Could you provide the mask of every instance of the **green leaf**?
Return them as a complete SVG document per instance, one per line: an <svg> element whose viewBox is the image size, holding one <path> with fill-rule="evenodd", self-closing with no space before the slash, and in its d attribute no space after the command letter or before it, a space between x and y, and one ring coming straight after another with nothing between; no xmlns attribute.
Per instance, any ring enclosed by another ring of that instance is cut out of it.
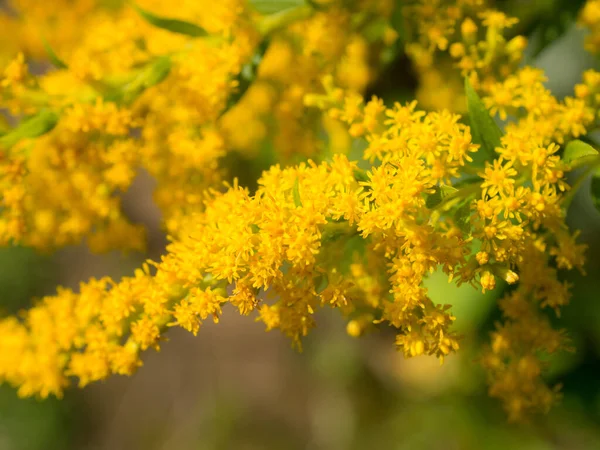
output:
<svg viewBox="0 0 600 450"><path fill-rule="evenodd" d="M292 190L294 203L296 207L302 207L302 203L299 191L299 180L297 177L296 179Z"/></svg>
<svg viewBox="0 0 600 450"><path fill-rule="evenodd" d="M580 160L583 158L590 157L594 157L598 155L598 151L588 144L580 140L573 140L568 143L565 149L563 156L563 161L568 164L572 166L576 166L581 164L587 160Z"/></svg>
<svg viewBox="0 0 600 450"><path fill-rule="evenodd" d="M38 137L51 131L56 125L58 123L59 117L55 112L48 110L42 110L36 115L22 122L14 129L0 138L0 147L10 148L22 139Z"/></svg>
<svg viewBox="0 0 600 450"><path fill-rule="evenodd" d="M470 221L471 217L471 212L470 203L471 202L467 201L460 207L455 211L453 218L456 225L463 233L468 234L471 232L471 225Z"/></svg>
<svg viewBox="0 0 600 450"><path fill-rule="evenodd" d="M68 68L67 64L62 61L56 54L48 42L43 36L41 40L50 61L56 68L61 69L68 69Z"/></svg>
<svg viewBox="0 0 600 450"><path fill-rule="evenodd" d="M149 88L160 83L169 75L172 65L171 59L167 56L162 56L164 57L159 57L156 61L147 68L142 75L144 88Z"/></svg>
<svg viewBox="0 0 600 450"><path fill-rule="evenodd" d="M327 225L323 228L322 232L321 243L322 246L338 241L341 237L348 237L353 235L358 232L349 227L348 222L342 220L336 221L329 219Z"/></svg>
<svg viewBox="0 0 600 450"><path fill-rule="evenodd" d="M226 107L221 114L222 115L238 103L249 88L256 77L259 66L268 47L268 40L264 39L259 45L256 52L252 57L250 61L243 65L236 79L237 83L237 87L235 91L231 93L227 101Z"/></svg>
<svg viewBox="0 0 600 450"><path fill-rule="evenodd" d="M313 279L314 284L317 295L318 294L322 293L327 287L329 283L328 277L326 273L323 273Z"/></svg>
<svg viewBox="0 0 600 450"><path fill-rule="evenodd" d="M129 103L134 100L145 90L160 83L169 75L172 64L170 57L163 56L158 58L144 68L130 81L121 86L107 90L107 94L103 97L107 100L119 103L120 102Z"/></svg>
<svg viewBox="0 0 600 450"><path fill-rule="evenodd" d="M364 170L359 169L355 169L353 173L355 180L359 182L367 182L369 181L369 177L366 171Z"/></svg>
<svg viewBox="0 0 600 450"><path fill-rule="evenodd" d="M140 16L149 23L159 28L176 33L194 37L203 37L209 34L201 27L195 24L177 19L161 17L151 13L143 9L133 2L131 2L131 6L135 9Z"/></svg>
<svg viewBox="0 0 600 450"><path fill-rule="evenodd" d="M501 142L502 132L491 115L489 113L483 102L470 83L468 78L465 78L465 89L472 139L474 143L480 145L479 151L473 155L473 163L477 166L483 166L485 161L490 161L494 159L495 152L495 148L501 146Z"/></svg>
<svg viewBox="0 0 600 450"><path fill-rule="evenodd" d="M393 29L398 33L398 38L395 44L400 47L405 43L406 39L405 32L406 34L405 25L405 12L402 4L396 2L395 6L390 18L390 24Z"/></svg>
<svg viewBox="0 0 600 450"><path fill-rule="evenodd" d="M263 14L257 24L257 27L261 35L268 36L294 23L309 18L319 8L315 8L310 2L295 2L293 7L277 8L277 11L269 14Z"/></svg>
<svg viewBox="0 0 600 450"><path fill-rule="evenodd" d="M590 188L590 192L592 199L592 201L596 209L600 212L600 170L597 170L591 180Z"/></svg>
<svg viewBox="0 0 600 450"><path fill-rule="evenodd" d="M356 253L360 259L364 259L366 253L367 245L369 241L358 234L352 236L345 242L343 250L343 255L340 262L340 270L342 274L346 276L350 273L350 267L354 262Z"/></svg>
<svg viewBox="0 0 600 450"><path fill-rule="evenodd" d="M253 234L256 234L260 232L260 227L256 224L250 224L250 227Z"/></svg>
<svg viewBox="0 0 600 450"><path fill-rule="evenodd" d="M434 192L426 196L426 208L430 209L434 208L440 204L449 196L457 192L459 190L451 186L442 185L442 186L434 186Z"/></svg>
<svg viewBox="0 0 600 450"><path fill-rule="evenodd" d="M249 3L253 9L261 14L267 15L268 14L274 14L282 11L288 9L296 7L305 4L305 0L250 0Z"/></svg>

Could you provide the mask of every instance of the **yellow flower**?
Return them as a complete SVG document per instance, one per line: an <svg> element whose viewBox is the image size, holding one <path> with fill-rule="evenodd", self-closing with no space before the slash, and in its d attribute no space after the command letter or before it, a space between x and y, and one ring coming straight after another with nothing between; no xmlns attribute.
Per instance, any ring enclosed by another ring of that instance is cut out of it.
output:
<svg viewBox="0 0 600 450"><path fill-rule="evenodd" d="M129 7L108 12L91 0L78 8L91 14L82 24L90 29L57 36L66 67L33 77L21 53L2 71L1 94L9 111L30 116L16 131L3 134L0 158L0 243L25 245L46 251L84 241L92 251L144 248L144 229L128 220L119 200L142 169L156 180L155 197L171 240L160 261L144 263L133 275L116 281L106 278L81 283L78 291L60 289L18 316L0 319L0 379L18 387L20 395L60 396L74 376L80 386L117 374L130 375L141 365L141 352L158 346L169 327L179 326L196 335L205 320L219 321L226 303L288 336L296 348L316 324L318 308L333 307L348 319L347 332L355 337L382 323L395 329L397 348L407 357L432 354L442 360L460 348L449 306L434 304L425 287L426 277L440 269L453 281L489 290L505 282L515 287L498 303L503 315L481 360L488 372L490 395L500 398L511 419L550 408L559 395L543 381L544 367L537 355L568 348L564 333L553 329L543 310L559 311L568 302L570 285L558 280L557 270L584 267L584 249L565 225L566 166L559 157L561 145L597 126L596 112L600 103L600 73L586 71L573 96L558 100L544 85L544 72L527 66L517 70L527 41L521 35L507 40L502 33L518 21L477 1L419 0L403 6L407 56L412 59L427 112L414 101L388 106L376 96L366 101L362 96L395 39L391 26L394 1L329 2L297 20L279 24L288 15L250 15L245 2L230 0L207 7L207 2L188 2L174 13L206 29L208 36L194 38L152 26ZM479 130L471 130L457 111L465 110L462 77L468 77L491 113L506 121L503 137L491 155L479 154ZM237 180L222 184L246 159L264 171L252 189ZM597 44L598 1L588 1L580 19L593 30L587 47ZM48 9L41 5L32 22L53 28ZM172 15L169 3L159 0L151 2L155 13ZM47 116L42 132L26 128ZM56 27L76 25L71 19L58 19ZM348 157L362 147L362 162Z"/></svg>

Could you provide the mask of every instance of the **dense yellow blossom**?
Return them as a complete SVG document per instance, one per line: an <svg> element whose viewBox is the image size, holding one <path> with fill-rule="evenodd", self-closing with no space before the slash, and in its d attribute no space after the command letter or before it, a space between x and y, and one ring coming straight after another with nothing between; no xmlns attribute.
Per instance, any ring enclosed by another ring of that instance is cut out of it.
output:
<svg viewBox="0 0 600 450"><path fill-rule="evenodd" d="M178 325L196 334L205 318L219 319L223 302L231 302L243 315L256 311L268 329L278 328L297 345L314 325L314 312L321 306L334 306L355 321L350 333L361 334L360 320L368 311L377 323L388 323L397 330L396 346L406 355L433 354L442 358L458 348L458 340L449 328L453 320L446 306L433 304L421 282L439 266L451 278L493 290L497 278L514 285L521 277L520 290L533 296L526 306L536 312L536 306L557 308L567 302L567 288L541 288L534 273L546 266L544 246L551 247L563 267L581 265L581 258L564 239L570 240L558 202L564 188L563 167L555 155L556 145L545 146L533 134L526 145L538 149L540 157L527 157L519 152L520 134L507 134L493 164L487 163L477 179L457 190L433 210L426 205L428 196L457 177L476 151L468 127L459 122L459 116L446 112L426 114L417 110L415 103L386 109L377 98L364 105L360 101L329 104L338 96L335 88L327 95L310 100L346 121L350 129L361 130L369 142L364 157L376 164L365 173L345 157L337 154L330 163L309 163L286 169L275 166L264 173L254 196L235 184L224 193L212 190L204 212L195 214L151 276L148 269L114 284L106 279L82 286L80 295L67 290L46 298L26 315L23 324L8 318L2 325L14 337L2 352L12 364L3 364L3 377L21 386L21 393L59 394L67 381L66 375L78 376L82 384L116 373L128 373L140 364L138 350L157 345L164 326ZM511 414L517 417L524 408L546 408L554 397L541 394L540 372L527 368L534 391L521 392L505 386L508 369L493 368L492 394L505 398ZM46 365L32 365L19 355L24 352L32 357L43 348L47 358L51 348L55 354ZM501 329L507 346L522 338L510 323ZM87 336L91 328L93 343L102 335L102 346L91 349ZM67 315L58 320L49 312L56 309ZM532 343L529 355L533 357L540 344ZM551 268L543 278L553 283ZM495 355L505 348L498 345L492 346ZM124 353L133 358L125 364L121 362ZM226 286L232 285L231 294L225 295ZM351 258L352 267L340 262ZM526 321L527 329L539 322ZM558 333L554 350L561 346ZM517 315L519 321L527 320L527 316ZM475 242L480 250L474 255Z"/></svg>
<svg viewBox="0 0 600 450"><path fill-rule="evenodd" d="M342 84L362 92L373 75L368 53L370 43L363 39L352 19L353 11L341 4L303 14L299 19L265 27L259 18L253 21L242 0L231 0L206 8L204 2L187 2L177 11L177 18L199 25L210 35L197 38L157 28L143 19L133 7L97 11L86 25L89 31L60 54L62 67L39 76L31 76L22 54L8 64L1 80L1 96L13 114L34 114L34 119L53 114L49 134L22 140L9 134L0 143L0 152L29 155L14 163L11 156L4 171L20 174L11 178L11 191L4 201L6 207L0 214L0 243L20 243L47 250L77 242L84 237L95 251L144 248L144 229L128 221L120 208L120 194L127 190L139 169L145 169L158 181L154 198L164 213L166 229L175 234L186 216L203 207L203 189L221 183L230 163L224 158L229 151L242 152L242 158L256 157L256 149L268 143L279 150L278 159L285 162L302 155L315 155L320 149L317 138L321 118L304 110L303 95L318 88L322 74L335 70ZM393 2L364 2L362 7L385 20L393 8ZM154 14L171 14L168 1L146 1L139 4ZM256 69L260 67L253 84L241 100L232 104L232 98L242 91L245 73ZM266 158L256 169L267 168L272 159ZM351 79L359 66L365 76ZM266 38L271 40L263 56ZM17 182L29 187L19 190ZM308 40L310 47L298 45Z"/></svg>
<svg viewBox="0 0 600 450"><path fill-rule="evenodd" d="M159 348L168 328L178 326L196 335L206 319L217 322L228 306L287 335L298 349L315 323L318 308L336 308L348 320L347 333L358 337L376 326L390 326L396 334L395 345L406 357L433 355L442 360L460 348L449 305L434 304L423 283L432 272L443 271L450 282L469 284L485 292L506 284L512 286L498 304L504 316L480 360L489 376L490 396L499 397L512 420L549 407L559 398L558 389L544 384L542 356L569 347L565 332L551 327L545 309L557 315L569 299L569 285L558 280L557 270L583 269L585 249L564 223L570 194L564 174L573 167L559 157L563 145L595 128L600 97L600 73L586 71L573 96L558 100L544 85L544 72L528 66L517 69L527 40L520 35L508 40L503 33L518 21L478 0L415 1L402 5L405 51L415 64L421 84L415 101L387 105L376 96L367 101L362 97L399 35L392 23L396 1L314 1L273 14L260 14L246 1L184 2L171 18L171 4L161 0L140 1L138 6L109 7L102 2L82 1L78 8L89 12L82 30L61 34L52 27L73 26L71 14L52 24L43 11L22 0L14 2L17 11L33 11L31 17L2 18L22 33L28 20L45 26L57 53L49 52L54 67L41 75L31 75L27 57L40 54L29 36L18 34L22 52L5 64L0 81L0 100L19 124L0 135L0 245L20 244L46 251L85 240L91 250L144 249L144 229L127 219L119 200L141 169L156 179L155 201L161 209L171 241L160 261L148 261L130 277L91 279L76 290L60 289L17 316L0 319L0 379L17 387L20 395L58 396L75 380L81 387L114 374L131 375L142 363L141 351ZM456 110L464 110L463 77L482 95L482 114L496 115L507 124L490 149L470 111L470 127ZM261 173L256 190L228 180L238 164ZM593 29L596 4L588 1L581 20ZM354 143L364 146L355 162L349 155ZM167 26L147 17L170 17ZM168 30L174 23L187 32Z"/></svg>
<svg viewBox="0 0 600 450"><path fill-rule="evenodd" d="M504 37L506 31L515 25L518 20L490 7L490 0L419 0L410 4L404 10L408 39L406 50L408 55L413 61L421 84L417 92L417 98L423 106L432 109L446 108L463 112L465 103L462 90L461 76L469 76L474 86L484 92L495 87L497 81L504 79L517 68L522 58L527 42L525 37L518 35L509 40Z"/></svg>

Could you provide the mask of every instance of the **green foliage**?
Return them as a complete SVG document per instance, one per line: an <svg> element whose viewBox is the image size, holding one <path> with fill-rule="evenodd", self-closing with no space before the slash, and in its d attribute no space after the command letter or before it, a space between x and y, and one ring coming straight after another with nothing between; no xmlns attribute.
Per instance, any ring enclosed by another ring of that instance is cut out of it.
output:
<svg viewBox="0 0 600 450"><path fill-rule="evenodd" d="M67 69L68 67L66 63L59 58L52 48L47 40L42 36L42 43L46 51L49 61L58 69Z"/></svg>
<svg viewBox="0 0 600 450"><path fill-rule="evenodd" d="M355 259L362 260L364 259L368 244L368 240L363 238L359 233L351 236L344 242L341 262L340 267L341 273L345 276L350 273L350 266L357 260Z"/></svg>
<svg viewBox="0 0 600 450"><path fill-rule="evenodd" d="M315 277L313 281L314 283L316 293L319 294L323 292L327 287L329 283L329 281L328 277L326 273L323 273L316 277Z"/></svg>
<svg viewBox="0 0 600 450"><path fill-rule="evenodd" d="M571 190L565 198L564 205L568 207L574 195L581 186L585 179L592 175L590 186L590 193L592 201L597 210L600 211L600 169L597 167L600 166L600 153L589 144L579 140L573 140L567 144L563 156L563 161L573 169L584 167L586 168L573 184Z"/></svg>
<svg viewBox="0 0 600 450"><path fill-rule="evenodd" d="M366 171L365 170L357 169L355 169L353 175L354 173L354 177L358 182L362 182L364 183L369 181L369 177Z"/></svg>
<svg viewBox="0 0 600 450"><path fill-rule="evenodd" d="M589 158L587 157L594 157L598 155L598 151L591 146L591 145L580 140L573 140L568 143L565 149L563 156L563 161L573 167L577 167L579 165L586 162Z"/></svg>
<svg viewBox="0 0 600 450"><path fill-rule="evenodd" d="M51 399L41 402L34 398L24 399L18 397L14 389L7 386L0 386L0 448L20 450L63 449L68 448L72 427L72 418L70 412L70 404L67 400ZM31 300L48 292L48 287L55 284L55 267L49 257L41 255L33 249L18 247L0 248L0 316L16 313L20 309L26 307Z"/></svg>
<svg viewBox="0 0 600 450"><path fill-rule="evenodd" d="M531 28L534 34L534 38L532 44L532 57L536 57L545 50L552 44L566 34L576 21L577 17L585 0L549 0L551 1L539 2L542 4L540 9L535 15Z"/></svg>
<svg viewBox="0 0 600 450"><path fill-rule="evenodd" d="M281 29L292 23L306 18L312 15L314 11L320 8L312 2L307 0L308 1L294 1L294 5L292 7L291 2L283 2L288 5L286 8L282 2L280 6L274 6L269 9L273 11L272 13L263 15L258 24L258 28L262 35L266 36L270 35L276 31ZM263 9L267 11L266 4ZM266 2L269 3L280 3L278 2Z"/></svg>
<svg viewBox="0 0 600 450"><path fill-rule="evenodd" d="M158 58L147 66L131 81L113 90L106 98L110 100L127 103L131 102L141 94L145 90L158 84L164 80L169 74L172 66L172 62L170 56L163 56Z"/></svg>
<svg viewBox="0 0 600 450"><path fill-rule="evenodd" d="M14 390L6 386L0 386L0 428L1 432L0 448L4 449L27 450L59 450L69 448L70 432L70 416L67 402L56 399L52 399L42 402L32 398L28 399L18 398Z"/></svg>
<svg viewBox="0 0 600 450"><path fill-rule="evenodd" d="M451 186L442 185L442 186L434 186L434 192L426 196L426 207L431 210L441 204L444 200L459 190Z"/></svg>
<svg viewBox="0 0 600 450"><path fill-rule="evenodd" d="M292 190L294 203L296 207L302 207L302 203L299 191L299 181L297 177L296 179Z"/></svg>
<svg viewBox="0 0 600 450"><path fill-rule="evenodd" d="M258 68L268 47L268 41L266 38L260 45L250 61L243 65L236 79L237 83L237 89L232 93L230 95L227 101L227 106L221 114L223 114L238 103L249 88L256 77Z"/></svg>
<svg viewBox="0 0 600 450"><path fill-rule="evenodd" d="M130 2L131 5L143 19L154 26L168 31L193 37L202 37L207 36L208 33L201 27L195 24L177 19L162 17L151 13L143 9L133 2Z"/></svg>
<svg viewBox="0 0 600 450"><path fill-rule="evenodd" d="M592 177L590 187L590 191L593 204L600 213L600 170L596 170L596 171Z"/></svg>
<svg viewBox="0 0 600 450"><path fill-rule="evenodd" d="M468 234L471 232L471 225L470 221L471 215L471 203L467 201L454 212L453 218L456 225L463 233Z"/></svg>
<svg viewBox="0 0 600 450"><path fill-rule="evenodd" d="M284 10L300 6L305 4L305 0L250 0L249 3L252 8L261 14L273 14L278 13Z"/></svg>
<svg viewBox="0 0 600 450"><path fill-rule="evenodd" d="M501 146L501 142L502 132L491 115L489 113L482 100L472 86L468 78L465 78L465 91L467 99L467 105L472 137L472 141L476 144L480 145L480 149L473 157L475 166L483 166L485 161L490 161L494 158L495 148Z"/></svg>
<svg viewBox="0 0 600 450"><path fill-rule="evenodd" d="M33 248L11 247L0 248L0 290L1 294L0 299L0 316L6 312L15 312L33 297L41 295L44 291L44 286L53 284L54 273L49 257L40 255Z"/></svg>
<svg viewBox="0 0 600 450"><path fill-rule="evenodd" d="M14 129L0 138L0 147L9 148L16 144L19 141L26 138L34 138L45 134L52 130L57 124L59 117L55 112L46 109L42 109L39 113L32 117L23 121Z"/></svg>

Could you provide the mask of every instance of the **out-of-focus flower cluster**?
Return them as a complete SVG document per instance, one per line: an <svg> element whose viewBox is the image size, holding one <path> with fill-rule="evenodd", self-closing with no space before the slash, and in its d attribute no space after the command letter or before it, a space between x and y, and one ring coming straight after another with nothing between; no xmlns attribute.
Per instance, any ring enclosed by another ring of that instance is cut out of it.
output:
<svg viewBox="0 0 600 450"><path fill-rule="evenodd" d="M204 189L219 183L227 172L227 162L222 162L228 152L240 152L247 158L261 158L257 150L267 144L278 151L271 159L284 161L317 153L319 117L304 110L302 96L318 87L322 73L334 72L342 85L362 91L373 75L369 53L370 46L382 45L386 24L380 24L381 36L363 39L358 25L352 22L353 12L340 2L318 11L305 7L277 21L254 17L241 0L230 0L208 7L202 2L188 2L178 10L176 19L185 19L206 32L206 37L172 32L150 24L131 6L116 10L99 9L86 25L86 32L69 46L62 45L58 70L49 70L41 76L31 76L22 54L8 64L1 82L3 102L13 115L33 116L34 126L54 128L41 136L21 139L14 133L3 137L2 173L7 184L3 197L6 206L0 216L0 243L14 242L49 250L85 239L96 252L116 248L143 249L143 229L127 220L120 209L120 193L127 190L140 167L146 170L158 181L154 199L163 210L167 229L175 234L183 217L202 206ZM361 11L383 21L391 11L391 2L362 2ZM171 14L168 2L148 1L140 5L157 17ZM252 86L243 86L252 75ZM243 98L236 98L246 88Z"/></svg>
<svg viewBox="0 0 600 450"><path fill-rule="evenodd" d="M519 20L489 7L489 2L481 0L418 0L405 8L406 32L409 36L409 42L406 46L407 55L412 59L420 82L416 95L421 105L429 109L439 109L443 108L463 112L465 107L462 77L468 76L474 86L483 93L487 93L495 84L497 80L504 79L515 71L521 61L527 42L525 37L518 35L510 39L505 38L505 32L515 25Z"/></svg>
<svg viewBox="0 0 600 450"><path fill-rule="evenodd" d="M569 188L564 177L571 166L559 157L561 146L596 126L600 73L587 71L573 96L558 101L544 86L544 73L528 66L517 70L526 42L522 35L507 40L502 33L517 21L477 0L397 2L387 1L312 1L271 13L260 13L241 0L183 3L172 18L170 2L147 0L131 7L109 7L101 2L80 2L87 18L79 25L71 15L58 16L56 28L78 28L58 33L46 22L49 43L43 44L55 68L33 76L22 52L5 66L0 86L3 104L21 122L0 135L0 242L48 250L85 240L93 250L144 249L143 228L128 221L119 200L141 168L157 179L155 198L172 241L160 262L150 262L123 280L100 279L82 283L78 292L62 288L20 315L0 320L0 380L18 386L20 395L60 395L74 377L81 387L114 374L132 374L142 363L140 352L158 347L168 327L180 326L196 335L205 319L218 320L226 303L289 336L297 348L314 324L319 307L336 307L348 320L348 334L358 336L379 324L394 328L397 348L406 356L434 355L442 359L460 348L449 307L432 302L422 281L439 269L453 282L470 284L486 292L505 282L513 287L498 304L504 315L480 361L489 373L490 395L500 398L512 420L552 406L559 391L544 384L542 356L569 347L564 331L553 329L544 310L557 314L569 300L569 285L558 280L557 269L583 269L583 250L565 224ZM363 94L399 35L392 22L401 8L406 53L413 60L421 84L417 96L431 113L412 102L387 106L375 97L365 102ZM254 193L236 181L225 183L235 171L235 160L263 170ZM491 141L480 117L494 121L486 111L509 123ZM19 0L14 8L44 23L43 7ZM31 36L16 33L27 56L40 56ZM360 162L349 160L350 147L364 146ZM470 127L456 112L469 102ZM460 77L474 90L466 102ZM19 30L20 15L7 21ZM592 3L583 12L588 24Z"/></svg>

